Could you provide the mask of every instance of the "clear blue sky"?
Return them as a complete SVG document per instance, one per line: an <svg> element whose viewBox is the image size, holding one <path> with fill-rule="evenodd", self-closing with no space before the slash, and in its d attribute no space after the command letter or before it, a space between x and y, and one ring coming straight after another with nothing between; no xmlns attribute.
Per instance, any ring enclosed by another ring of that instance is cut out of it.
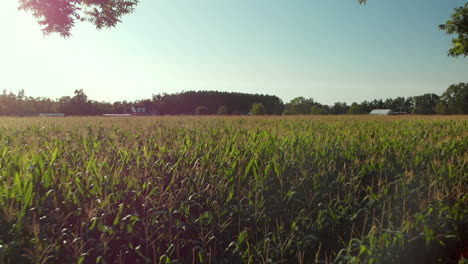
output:
<svg viewBox="0 0 468 264"><path fill-rule="evenodd" d="M91 25L81 23L74 29L72 38L64 39L57 36L44 37L31 14L18 11L18 0L2 0L0 7L0 88L15 91L25 89L27 95L56 98L72 94L75 89L83 89L91 99L108 101L144 99L158 93L170 93L191 90L213 90L271 94L276 95L286 101L298 96L311 97L320 103L347 102L402 96L409 96L432 92L440 94L452 83L468 82L468 58L450 58L445 56L451 39L436 27L448 19L454 7L463 5L466 0L370 0L369 5L361 6L353 0L142 0L135 13L125 17L123 22L114 29L98 31Z"/></svg>

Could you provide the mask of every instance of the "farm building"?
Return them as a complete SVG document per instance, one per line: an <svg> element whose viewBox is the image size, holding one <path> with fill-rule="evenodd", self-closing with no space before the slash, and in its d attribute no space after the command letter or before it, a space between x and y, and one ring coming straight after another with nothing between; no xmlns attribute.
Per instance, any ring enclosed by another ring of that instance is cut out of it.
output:
<svg viewBox="0 0 468 264"><path fill-rule="evenodd" d="M136 108L133 106L131 106L131 109L132 115L147 115L146 108Z"/></svg>
<svg viewBox="0 0 468 264"><path fill-rule="evenodd" d="M149 109L143 107L139 107L135 108L134 106L131 106L130 111L131 109L131 113L129 113L133 116L147 116L152 115L152 116L156 115L160 115L158 111L153 110L149 110Z"/></svg>
<svg viewBox="0 0 468 264"><path fill-rule="evenodd" d="M373 115L393 115L393 114L392 110L388 109L375 109L373 110L368 114Z"/></svg>

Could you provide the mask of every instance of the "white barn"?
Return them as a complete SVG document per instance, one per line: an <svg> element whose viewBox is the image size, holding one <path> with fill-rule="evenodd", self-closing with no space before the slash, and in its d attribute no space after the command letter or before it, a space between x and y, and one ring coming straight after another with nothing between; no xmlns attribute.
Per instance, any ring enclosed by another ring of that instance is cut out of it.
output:
<svg viewBox="0 0 468 264"><path fill-rule="evenodd" d="M393 114L392 110L388 109L375 109L373 110L368 114L373 115L393 115Z"/></svg>

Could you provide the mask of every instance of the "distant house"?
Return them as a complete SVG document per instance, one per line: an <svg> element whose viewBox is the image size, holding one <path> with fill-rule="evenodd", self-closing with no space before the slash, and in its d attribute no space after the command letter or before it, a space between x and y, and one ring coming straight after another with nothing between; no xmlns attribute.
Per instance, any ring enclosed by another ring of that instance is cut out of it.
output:
<svg viewBox="0 0 468 264"><path fill-rule="evenodd" d="M375 109L373 110L368 114L373 115L392 115L395 114L391 111L393 110L388 109Z"/></svg>
<svg viewBox="0 0 468 264"><path fill-rule="evenodd" d="M130 106L132 107L130 108L132 113L130 114L135 115L149 115L149 113L147 113L146 108L141 107L137 108L133 107L135 106Z"/></svg>

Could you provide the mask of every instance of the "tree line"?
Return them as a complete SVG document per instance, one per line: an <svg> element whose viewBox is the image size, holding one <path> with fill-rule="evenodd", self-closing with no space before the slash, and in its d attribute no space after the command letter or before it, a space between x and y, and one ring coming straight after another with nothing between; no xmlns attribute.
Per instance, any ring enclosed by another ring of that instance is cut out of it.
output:
<svg viewBox="0 0 468 264"><path fill-rule="evenodd" d="M0 115L7 116L34 116L43 113L62 113L66 115L73 115L86 116L108 114L123 114L132 113L134 109L143 109L139 114L158 115L242 115L250 114L259 115L331 115L354 114L367 114L374 109L390 109L394 112L401 113L426 114L468 114L468 83L460 83L449 86L445 92L440 95L429 93L412 97L401 97L368 101L364 101L360 103L355 102L349 105L343 102L338 102L332 105L321 104L310 98L298 97L285 104L278 96L268 95L212 91L192 91L170 94L157 94L148 99L133 101L118 101L113 103L90 100L83 90L75 90L74 96L64 96L55 100L44 97L36 97L26 96L24 90L20 90L17 94L4 90L0 97Z"/></svg>
<svg viewBox="0 0 468 264"><path fill-rule="evenodd" d="M321 104L315 101L311 98L307 99L303 97L295 98L285 105L285 109L284 114L290 114L294 115L301 114L311 114L315 115L328 114L367 114L374 109L390 109L396 113L408 113L425 115L440 114L468 114L468 83L460 83L449 86L445 92L440 96L433 93L427 93L419 96L390 98L385 100L379 99L380 100L365 101L358 103L355 102L350 105L343 102L338 102L330 106Z"/></svg>

